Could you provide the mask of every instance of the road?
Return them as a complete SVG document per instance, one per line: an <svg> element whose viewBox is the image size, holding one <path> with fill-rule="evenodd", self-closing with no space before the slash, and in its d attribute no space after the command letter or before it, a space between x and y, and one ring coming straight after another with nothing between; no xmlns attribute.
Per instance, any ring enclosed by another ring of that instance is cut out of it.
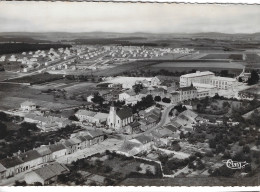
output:
<svg viewBox="0 0 260 192"><path fill-rule="evenodd" d="M128 140L136 137L141 135L150 133L156 129L160 128L161 127L166 124L167 120L169 117L168 115L172 108L174 108L175 104L171 104L173 105L170 105L164 109L163 113L162 113L160 122L153 127L149 129L144 132L136 134L129 135L125 136L125 139Z"/></svg>
<svg viewBox="0 0 260 192"><path fill-rule="evenodd" d="M124 141L112 138L111 138L104 140L102 143L96 144L88 148L82 149L84 150L79 150L72 154L61 157L56 160L57 162L61 163L68 164L79 159L85 158L92 155L99 153L105 152L107 150L115 150L119 149L122 145Z"/></svg>

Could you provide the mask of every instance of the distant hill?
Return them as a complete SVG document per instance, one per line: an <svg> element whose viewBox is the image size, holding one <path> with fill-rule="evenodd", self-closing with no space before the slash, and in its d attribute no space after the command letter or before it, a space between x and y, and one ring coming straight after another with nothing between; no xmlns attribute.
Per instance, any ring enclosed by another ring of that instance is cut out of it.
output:
<svg viewBox="0 0 260 192"><path fill-rule="evenodd" d="M132 33L124 33L102 32L91 32L77 33L55 32L35 33L27 32L8 32L4 33L0 33L0 42L16 41L27 42L25 43L36 42L45 43L61 41L72 41L76 39L108 39L113 38L113 39L117 38L119 40L141 40L153 38L163 39L174 38L206 38L210 39L229 40L260 40L260 33L246 34L230 34L213 32L203 33L196 33L192 34L186 33L165 33L161 34L151 33L140 32Z"/></svg>

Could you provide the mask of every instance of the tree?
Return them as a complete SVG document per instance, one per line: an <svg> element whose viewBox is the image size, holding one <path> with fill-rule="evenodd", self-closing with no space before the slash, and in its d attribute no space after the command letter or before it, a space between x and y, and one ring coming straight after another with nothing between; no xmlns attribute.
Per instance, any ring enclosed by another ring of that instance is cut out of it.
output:
<svg viewBox="0 0 260 192"><path fill-rule="evenodd" d="M134 90L136 94L141 93L139 92L143 89L143 85L141 84L137 84L133 86Z"/></svg>
<svg viewBox="0 0 260 192"><path fill-rule="evenodd" d="M256 70L252 70L251 73L251 75L249 79L248 80L248 85L254 85L254 84L258 83L259 80L259 76Z"/></svg>
<svg viewBox="0 0 260 192"><path fill-rule="evenodd" d="M4 123L0 122L0 139L2 139L6 137L8 132L7 131L7 127Z"/></svg>
<svg viewBox="0 0 260 192"><path fill-rule="evenodd" d="M92 102L96 103L97 104L102 105L104 101L104 98L97 93L95 93L93 99L92 97Z"/></svg>
<svg viewBox="0 0 260 192"><path fill-rule="evenodd" d="M243 146L243 152L245 153L249 153L250 151L250 147L248 145L244 145L246 146Z"/></svg>
<svg viewBox="0 0 260 192"><path fill-rule="evenodd" d="M74 121L79 121L79 119L74 115L71 116L67 119Z"/></svg>
<svg viewBox="0 0 260 192"><path fill-rule="evenodd" d="M159 96L155 96L154 99L156 102L160 102L161 101L161 97Z"/></svg>
<svg viewBox="0 0 260 192"><path fill-rule="evenodd" d="M112 171L112 168L110 166L106 166L104 169L104 173L108 173Z"/></svg>
<svg viewBox="0 0 260 192"><path fill-rule="evenodd" d="M6 113L2 112L0 112L0 121L5 121L5 122L10 120L10 119Z"/></svg>
<svg viewBox="0 0 260 192"><path fill-rule="evenodd" d="M171 99L165 97L165 98L162 99L162 102L166 103L170 103L171 101Z"/></svg>

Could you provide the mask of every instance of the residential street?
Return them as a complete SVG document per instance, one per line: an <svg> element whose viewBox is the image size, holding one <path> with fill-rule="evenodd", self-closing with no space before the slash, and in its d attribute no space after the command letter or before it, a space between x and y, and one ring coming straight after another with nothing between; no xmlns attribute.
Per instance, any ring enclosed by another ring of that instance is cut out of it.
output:
<svg viewBox="0 0 260 192"><path fill-rule="evenodd" d="M68 164L72 162L78 160L76 159L81 159L95 154L104 152L107 150L116 150L120 148L124 141L112 138L111 139L107 139L102 142L103 143L97 144L96 144L88 148L81 150L78 151L72 154L61 157L56 160L57 162L61 163Z"/></svg>

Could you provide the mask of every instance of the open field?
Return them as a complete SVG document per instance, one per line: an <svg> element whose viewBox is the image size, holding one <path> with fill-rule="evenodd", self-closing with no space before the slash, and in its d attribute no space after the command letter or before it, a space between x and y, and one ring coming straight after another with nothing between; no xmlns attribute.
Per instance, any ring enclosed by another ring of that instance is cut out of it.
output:
<svg viewBox="0 0 260 192"><path fill-rule="evenodd" d="M241 54L209 54L205 56L200 58L201 59L228 59L237 60L241 60L243 59L243 55Z"/></svg>
<svg viewBox="0 0 260 192"><path fill-rule="evenodd" d="M190 69L202 70L200 71L207 70L213 70L215 71L228 70L231 72L237 73L237 74L241 73L242 69L244 68L244 64L241 62L190 62L184 61L186 62L175 61L177 62L164 62L150 66L147 68L145 69L149 69L152 71L157 71L163 69L167 70L168 71L174 72L179 71L177 72L192 70Z"/></svg>
<svg viewBox="0 0 260 192"><path fill-rule="evenodd" d="M10 82L25 83L36 84L48 82L60 79L64 78L63 77L62 75L54 75L46 73L42 73L42 74L33 75L29 76L26 76L14 79L9 80L6 82Z"/></svg>
<svg viewBox="0 0 260 192"><path fill-rule="evenodd" d="M13 78L21 76L21 74L12 72L1 71L0 74L0 81L3 81L10 78Z"/></svg>
<svg viewBox="0 0 260 192"><path fill-rule="evenodd" d="M46 94L42 94L41 90L34 89L30 87L21 85L3 84L1 84L0 89L0 109L4 110L8 110L16 108L19 108L21 103L28 100L32 101L36 103L36 105L49 109L60 109L68 107L77 106L84 104L84 102L77 101L60 98L57 101L53 96L53 95Z"/></svg>

